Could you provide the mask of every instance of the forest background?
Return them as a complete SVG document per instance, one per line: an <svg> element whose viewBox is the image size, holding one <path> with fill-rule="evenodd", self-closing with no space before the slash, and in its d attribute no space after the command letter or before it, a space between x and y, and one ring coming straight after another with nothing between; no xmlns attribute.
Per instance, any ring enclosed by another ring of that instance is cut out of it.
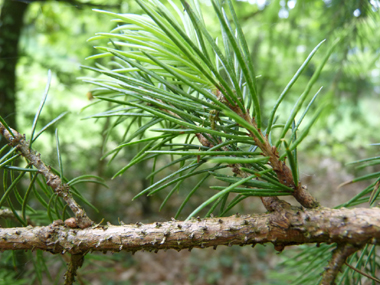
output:
<svg viewBox="0 0 380 285"><path fill-rule="evenodd" d="M145 178L151 169L149 163L141 163L129 170L127 174L111 180L115 172L127 163L139 149L132 146L108 166L107 159L100 160L105 151L117 146L112 144L121 140L122 133L111 132L106 143L106 130L113 119L85 119L96 111L96 106L85 108L91 101L91 87L77 78L90 75L79 65L93 65L93 61L84 59L94 54L93 43L85 41L97 32L111 30L114 26L107 16L93 12L93 7L122 13L142 13L135 1L32 1L20 2L1 0L0 55L0 114L6 118L9 125L22 133L29 131L47 81L47 69L52 71L50 93L39 121L40 128L63 112L70 111L59 123L61 153L66 176L73 177L90 173L104 177L109 190L96 183L79 186L81 192L100 212L87 209L89 215L98 223L103 219L117 225L119 220L128 223L171 220L184 197L184 193L195 184L196 180L183 184L182 188L160 212L160 205L166 196L162 194L130 201L138 193L149 185L150 181ZM342 203L358 192L359 185L337 189L338 185L361 174L361 170L345 165L349 162L377 154L379 147L369 145L380 142L380 135L377 131L380 87L380 40L379 1L303 1L263 1L239 1L234 3L251 51L258 78L258 92L261 96L262 108L272 106L284 87L309 53L321 40L334 41L338 36L342 39L319 77L319 85L324 86L318 103L328 102L329 110L325 111L300 150L301 180L311 189L319 189L313 193L324 206L332 207ZM155 254L139 252L132 256L129 252L112 255L90 254L78 276L79 280L93 284L99 279L99 284L200 284L253 284L286 284L295 276L281 270L281 261L288 261L297 249L277 255L270 245L266 247L258 245L255 249L244 247L229 247L181 252L169 251ZM2 252L0 279L17 281L21 284L31 281L24 278L33 272L35 280L49 278L45 271L40 277L35 272L33 264L39 260L35 253L33 262L29 254ZM294 86L281 111L288 111L324 56L322 52L316 56ZM57 165L54 128L50 128L33 146L42 153L48 164ZM265 211L259 200L250 199L243 202L230 213L259 213ZM62 280L64 270L59 260L49 264L50 255L45 253L52 280ZM184 219L195 206L204 199L201 194L182 214ZM209 17L212 13L203 12L210 31L218 19ZM199 193L209 197L210 191L205 184ZM202 2L205 10L212 9L206 0ZM17 223L3 218L0 223L13 223L17 227ZM16 85L12 86L12 70L14 70Z"/></svg>

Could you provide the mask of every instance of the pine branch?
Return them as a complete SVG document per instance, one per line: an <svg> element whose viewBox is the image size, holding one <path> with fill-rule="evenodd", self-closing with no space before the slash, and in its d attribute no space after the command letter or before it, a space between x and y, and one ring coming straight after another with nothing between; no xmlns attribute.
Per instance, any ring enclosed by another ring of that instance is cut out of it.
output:
<svg viewBox="0 0 380 285"><path fill-rule="evenodd" d="M319 206L319 202L307 191L307 187L298 182L297 186L294 181L295 180L291 171L284 161L281 161L277 148L271 145L268 139L268 136L264 136L258 128L254 118L249 115L249 111L247 110L243 113L241 109L238 108L238 106L234 106L223 100L228 107L237 115L243 119L243 121L238 122L241 127L251 126L258 131L255 133L247 128L249 135L253 139L255 143L262 152L264 156L269 157L270 164L277 175L280 183L293 189L294 189L293 196L303 207L310 208L315 208ZM276 208L280 200L276 197L263 197L261 200L268 211L274 211ZM196 134L199 141L203 146L211 147L214 145L201 134ZM230 166L235 174L237 174L243 177L247 177L247 174L240 170L240 165L235 164Z"/></svg>
<svg viewBox="0 0 380 285"><path fill-rule="evenodd" d="M11 129L12 135L0 121L0 134L8 141L10 146L16 147L23 157L27 159L31 165L38 169L40 173L44 176L46 180L46 184L52 188L57 195L61 197L67 204L75 215L76 219L76 222L80 228L85 228L91 226L93 223L91 219L87 217L85 212L74 199L72 195L69 190L69 185L63 184L59 176L55 175L51 170L50 167L46 166L40 157L40 154L38 154L33 150L29 148L29 142L20 134L15 130Z"/></svg>
<svg viewBox="0 0 380 285"><path fill-rule="evenodd" d="M193 219L189 221L171 221L162 223L144 224L140 223L118 226L113 225L89 227L85 229L64 227L61 222L56 221L51 225L43 227L5 228L0 229L0 250L30 250L39 249L53 253L83 254L89 251L119 251L123 250L134 252L142 250L151 251L157 251L163 249L173 249L177 250L197 248L214 247L221 245L251 245L269 243L273 243L276 250L282 251L285 246L312 243L335 243L343 245L361 246L366 243L375 244L380 244L380 209L376 208L338 209L321 208L308 210L303 210L294 208L265 214L241 216L237 215L225 218ZM341 266L345 259L337 265Z"/></svg>

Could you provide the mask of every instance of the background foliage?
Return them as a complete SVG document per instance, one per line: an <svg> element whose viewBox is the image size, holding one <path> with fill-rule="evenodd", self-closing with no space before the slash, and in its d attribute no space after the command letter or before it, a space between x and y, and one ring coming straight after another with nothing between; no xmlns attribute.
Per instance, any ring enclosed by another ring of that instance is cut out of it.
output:
<svg viewBox="0 0 380 285"><path fill-rule="evenodd" d="M345 168L347 162L374 155L377 146L367 147L371 143L380 142L379 134L376 130L377 101L380 90L379 32L378 1L349 1L346 6L333 1L267 1L235 2L235 7L247 38L258 78L258 89L265 114L269 114L271 107L285 86L311 50L325 37L330 43L339 36L341 41L317 82L324 87L318 103L329 102L329 109L318 122L300 150L301 180L311 188L319 188L314 192L323 205L335 206L346 201L345 197L350 197L359 192L357 186L336 190L337 185L364 173L362 169ZM114 27L107 16L92 12L88 6L79 7L65 2L29 2L20 45L21 54L17 66L17 120L19 131L28 133L46 81L46 70L51 69L53 74L50 94L39 121L40 128L66 110L71 110L60 122L60 150L65 168L65 176L73 178L90 172L106 179L110 190L105 191L97 184L78 185L79 192L99 209L99 214L88 209L90 215L117 223L118 219L128 222L151 220L152 213L157 220L158 209L165 196L142 197L131 204L131 198L150 184L144 179L152 166L147 162L130 168L127 175L109 180L118 170L127 164L135 153L140 150L137 146L131 146L115 159L110 166L106 166L107 160L97 162L105 150L104 141L108 135L107 150L116 147L112 143L122 141L122 131L105 132L113 120L81 120L96 110L101 111L96 105L89 109L82 110L89 102L87 97L90 87L80 82L77 77L93 75L79 68L79 64L92 65L91 59L85 63L84 58L96 53L91 42L86 43L87 39L99 31L109 31ZM110 257L94 255L86 261L85 267L81 272L83 279L92 280L104 269L110 272L103 275L105 280L114 280L114 284L127 280L133 284L140 282L156 282L162 280L175 283L206 284L228 284L230 278L235 278L231 283L239 282L249 284L253 277L263 284L286 284L286 277L291 279L293 275L280 275L272 268L280 257L272 255L270 247L252 250L247 248L226 248L210 254L201 250L191 253L161 253L154 257L150 254L138 253L132 258L126 254ZM38 267L36 279L48 277L41 260L42 253L30 253L20 257L3 252L2 265L8 269L3 277L25 282L24 277ZM324 56L327 46L322 52L318 53L295 85L279 112L288 112ZM47 158L49 163L58 167L54 129L50 129L33 145ZM185 191L176 194L159 215L163 221L171 218L184 198L183 193L198 181L194 180L181 186ZM114 12L142 12L135 2L115 3ZM235 211L248 212L263 212L261 204L251 200L241 204ZM205 20L211 31L218 34L216 17L209 17L210 3L204 2ZM184 218L205 198L199 195L180 218ZM63 275L62 264L54 259L56 270L51 278L57 280ZM199 193L205 193L208 198L210 191L205 184ZM172 269L172 273L162 268L162 264ZM169 161L160 161L158 166L165 165ZM8 220L1 223L19 225ZM260 276L261 270L267 270L267 274ZM205 260L200 267L199 260Z"/></svg>

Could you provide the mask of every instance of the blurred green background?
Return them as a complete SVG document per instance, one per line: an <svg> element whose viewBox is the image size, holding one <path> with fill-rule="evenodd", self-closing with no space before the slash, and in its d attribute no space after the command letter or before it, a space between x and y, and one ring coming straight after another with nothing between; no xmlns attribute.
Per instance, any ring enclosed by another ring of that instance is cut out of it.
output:
<svg viewBox="0 0 380 285"><path fill-rule="evenodd" d="M114 119L89 120L84 118L102 109L98 104L85 108L91 102L91 87L77 78L94 75L81 69L79 65L94 65L93 61L84 59L96 53L92 46L97 43L85 41L97 32L107 32L116 26L107 16L92 12L93 8L123 13L142 13L137 4L131 0L113 0L20 1L2 0L0 4L0 114L21 133L29 134L35 113L38 108L47 80L47 70L51 70L53 75L48 98L39 121L40 128L64 111L71 111L58 124L65 175L71 178L84 174L94 174L105 178L109 190L95 183L78 187L86 198L98 208L99 213L87 208L89 214L97 223L103 219L117 225L119 220L125 223L163 221L171 219L187 193L197 181L193 179L183 185L162 211L158 210L165 196L142 197L131 203L133 196L149 185L150 181L145 179L152 167L151 162L142 163L132 168L124 175L111 181L113 174L127 163L139 149L132 146L120 153L109 166L107 159L100 161L102 155L122 142L123 126L110 133L106 132ZM330 44L338 37L342 39L327 64L312 92L324 86L317 103L330 102L329 106L299 151L301 179L324 206L334 207L359 191L360 184L337 190L339 184L352 178L359 171L345 166L348 162L378 153L378 147L369 145L380 142L379 122L380 66L380 22L379 15L380 1L294 0L247 0L234 3L249 44L257 74L258 93L267 119L272 105L293 75L313 48L323 39L327 41L292 89L280 111L288 112L312 75ZM295 277L282 270L280 263L288 253L275 254L271 246L258 246L254 249L237 247L187 251L178 253L174 251L160 252L156 254L139 252L132 256L129 252L111 255L91 254L78 274L78 284L287 284ZM28 258L14 260L4 253L1 262L0 284L7 277L20 284L38 282L38 278L25 280L34 269ZM33 146L48 164L57 166L54 128L50 128ZM55 256L44 254L48 261L50 274L44 274L41 278L45 284L61 283L65 268ZM247 199L231 212L251 213L265 211L257 199ZM207 0L201 1L208 28L217 34L216 19ZM199 192L199 200L195 199L183 211L182 219L203 200L202 195L211 196L211 192L205 184ZM157 162L162 165L169 163L169 159ZM216 181L209 181L207 185L215 185ZM168 169L161 177L175 169Z"/></svg>

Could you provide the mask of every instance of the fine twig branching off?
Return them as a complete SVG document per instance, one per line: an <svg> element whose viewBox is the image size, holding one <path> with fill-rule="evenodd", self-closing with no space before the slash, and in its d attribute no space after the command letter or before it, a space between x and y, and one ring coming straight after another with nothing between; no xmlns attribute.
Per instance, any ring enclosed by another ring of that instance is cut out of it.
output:
<svg viewBox="0 0 380 285"><path fill-rule="evenodd" d="M82 229L91 226L93 222L86 214L82 207L76 202L69 190L69 186L64 184L59 176L54 174L51 170L41 159L41 155L37 153L32 149L30 149L29 144L24 136L20 134L15 130L12 129L12 134L8 131L2 123L0 123L0 134L8 141L10 146L15 147L20 154L32 165L39 171L37 172L44 176L46 180L46 184L52 188L56 194L64 200L73 212L75 216L77 225Z"/></svg>
<svg viewBox="0 0 380 285"><path fill-rule="evenodd" d="M350 244L339 244L335 250L333 252L332 257L329 262L328 266L326 268L322 278L321 285L331 285L336 284L335 282L336 278L340 271L342 267L345 263L347 258L360 249L363 246L357 246Z"/></svg>

